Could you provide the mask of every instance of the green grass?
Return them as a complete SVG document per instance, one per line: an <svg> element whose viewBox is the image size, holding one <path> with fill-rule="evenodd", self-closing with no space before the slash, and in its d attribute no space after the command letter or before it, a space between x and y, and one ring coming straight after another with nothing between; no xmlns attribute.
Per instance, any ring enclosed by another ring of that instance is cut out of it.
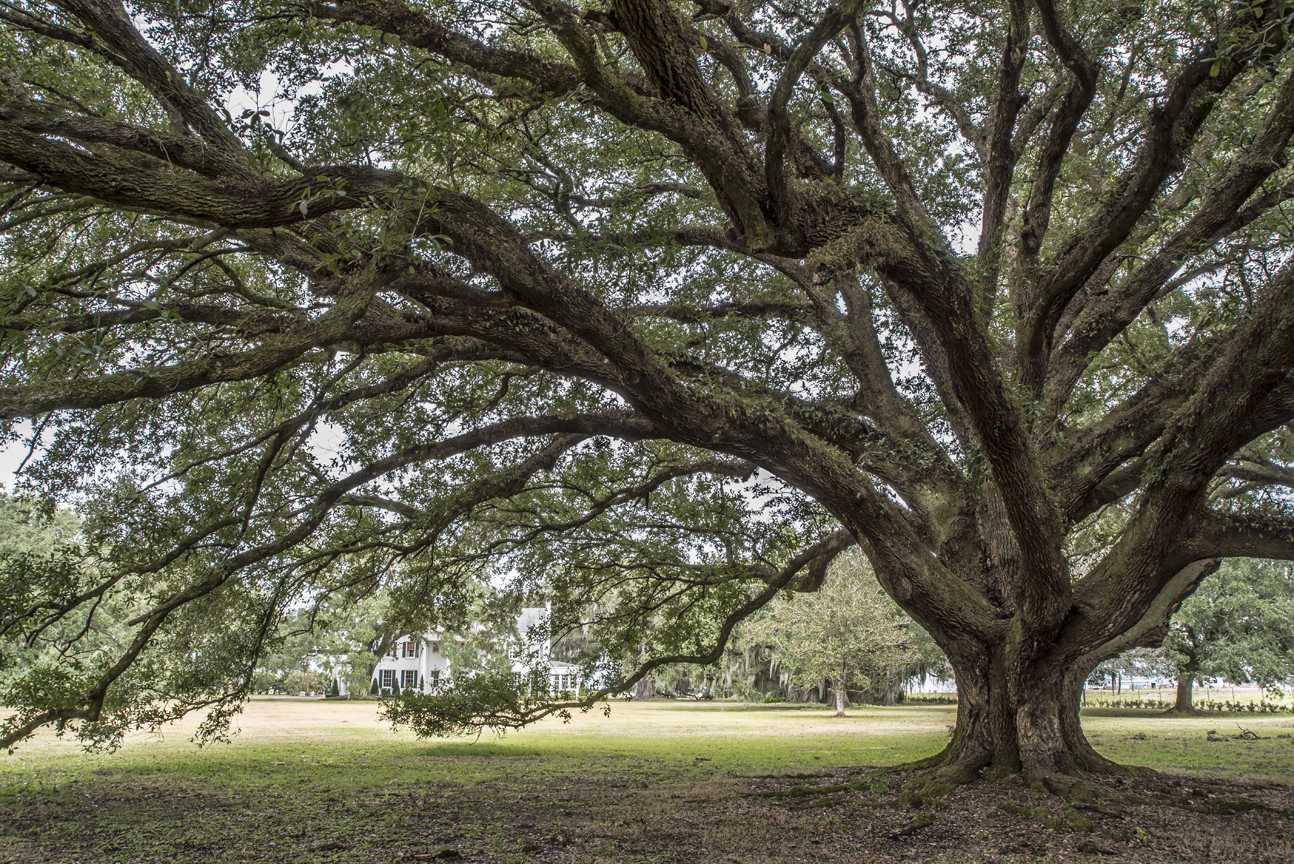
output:
<svg viewBox="0 0 1294 864"><path fill-rule="evenodd" d="M409 783L425 784L439 780L461 786L539 772L548 777L585 776L591 770L631 770L646 775L678 777L735 772L758 774L863 764L890 765L922 757L942 746L954 709L859 709L843 720L827 716L822 709L775 706L734 707L704 703L666 703L615 705L610 718L591 713L566 724L555 721L501 737L487 736L471 741L421 741L407 733L394 733L373 718L374 702L266 703L249 705L249 715L264 714L267 709L284 716L279 731L256 721L230 745L193 746L181 728L154 740L141 736L113 755L83 754L74 743L43 736L0 762L0 801L26 786L48 790L74 783L93 783L109 774L120 782L170 782L232 790L284 789L325 791L336 785L383 790Z"/></svg>
<svg viewBox="0 0 1294 864"><path fill-rule="evenodd" d="M419 740L407 733L394 733L375 719L375 702L266 701L250 704L233 744L196 749L182 726L161 737L135 737L116 755L93 755L46 733L0 761L0 850L19 850L15 861L389 861L402 855L431 855L441 848L489 850L489 861L532 861L535 851L578 843L587 860L652 861L655 853L599 850L598 844L619 842L589 835L588 825L666 824L732 797L764 774L806 774L840 767L894 765L932 754L942 747L955 717L954 705L858 709L839 719L820 707L773 705L744 707L715 703L638 703L613 706L611 716L577 715L569 725L556 720L501 738L484 737L473 742ZM1245 718L1260 740L1208 740L1208 729L1229 736L1240 731L1218 718L1166 718L1143 711L1110 709L1084 712L1084 725L1097 748L1119 761L1213 776L1240 774L1265 781L1289 777L1294 753L1290 718Z"/></svg>
<svg viewBox="0 0 1294 864"><path fill-rule="evenodd" d="M1287 715L1211 715L1182 718L1162 715L1154 711L1131 709L1085 709L1082 714L1084 727L1090 742L1102 753L1115 761L1167 771L1184 772L1201 775L1247 777L1260 782L1289 782L1294 765L1294 719ZM1258 739L1241 738L1244 729L1252 730Z"/></svg>

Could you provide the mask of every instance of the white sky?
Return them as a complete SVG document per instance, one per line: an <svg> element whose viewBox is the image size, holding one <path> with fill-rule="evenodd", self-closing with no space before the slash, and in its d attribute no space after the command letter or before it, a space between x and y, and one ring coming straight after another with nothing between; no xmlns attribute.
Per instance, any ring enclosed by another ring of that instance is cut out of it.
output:
<svg viewBox="0 0 1294 864"><path fill-rule="evenodd" d="M15 472L27 455L28 447L24 440L17 440L0 449L0 489L12 493L16 479ZM20 432L25 436L30 434L30 422L24 422L20 428Z"/></svg>

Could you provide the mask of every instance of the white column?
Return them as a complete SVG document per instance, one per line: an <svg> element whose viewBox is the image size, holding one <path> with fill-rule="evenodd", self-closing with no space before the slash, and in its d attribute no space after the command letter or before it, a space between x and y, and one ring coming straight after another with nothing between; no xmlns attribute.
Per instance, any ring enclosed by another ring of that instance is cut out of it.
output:
<svg viewBox="0 0 1294 864"><path fill-rule="evenodd" d="M426 693L429 682L428 657L430 651L430 645L424 633L423 641L419 647L419 679L421 692Z"/></svg>

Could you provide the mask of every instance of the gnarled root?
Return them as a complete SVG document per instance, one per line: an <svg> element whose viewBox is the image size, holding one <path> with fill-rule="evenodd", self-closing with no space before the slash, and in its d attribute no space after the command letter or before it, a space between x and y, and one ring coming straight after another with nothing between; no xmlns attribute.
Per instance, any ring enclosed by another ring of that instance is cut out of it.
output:
<svg viewBox="0 0 1294 864"><path fill-rule="evenodd" d="M905 784L901 799L906 804L913 806L921 806L931 800L948 795L958 787L974 782L979 779L983 764L981 760L961 760L918 771Z"/></svg>
<svg viewBox="0 0 1294 864"><path fill-rule="evenodd" d="M1026 772L1024 776L1027 785L1037 790L1051 793L1074 805L1098 805L1092 808L1102 812L1109 812L1107 805L1111 803L1126 804L1150 804L1150 800L1121 791L1080 776L1050 772L1044 773Z"/></svg>
<svg viewBox="0 0 1294 864"><path fill-rule="evenodd" d="M1113 775L1134 776L1153 775L1157 773L1150 769L1118 763L1098 753L1084 738L1061 766L1065 773L1077 775L1081 777L1091 775ZM1054 772L1039 772L1046 775Z"/></svg>

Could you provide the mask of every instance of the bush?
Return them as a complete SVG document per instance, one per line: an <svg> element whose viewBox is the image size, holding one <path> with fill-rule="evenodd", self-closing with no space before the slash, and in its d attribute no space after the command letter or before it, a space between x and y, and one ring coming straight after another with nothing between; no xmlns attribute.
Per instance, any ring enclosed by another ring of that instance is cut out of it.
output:
<svg viewBox="0 0 1294 864"><path fill-rule="evenodd" d="M1193 706L1196 710L1238 713L1279 713L1294 712L1294 704L1287 704L1264 701L1256 702L1242 702L1238 700L1205 700L1194 700ZM1106 708L1138 708L1166 710L1174 705L1171 699L1146 698L1142 697L1115 698L1095 696L1089 696L1085 707Z"/></svg>
<svg viewBox="0 0 1294 864"><path fill-rule="evenodd" d="M909 704L936 705L954 705L958 703L957 695L954 691L953 693L908 693L903 701Z"/></svg>
<svg viewBox="0 0 1294 864"><path fill-rule="evenodd" d="M373 678L372 681L371 686L369 691L370 695L379 695L379 686L377 678Z"/></svg>

